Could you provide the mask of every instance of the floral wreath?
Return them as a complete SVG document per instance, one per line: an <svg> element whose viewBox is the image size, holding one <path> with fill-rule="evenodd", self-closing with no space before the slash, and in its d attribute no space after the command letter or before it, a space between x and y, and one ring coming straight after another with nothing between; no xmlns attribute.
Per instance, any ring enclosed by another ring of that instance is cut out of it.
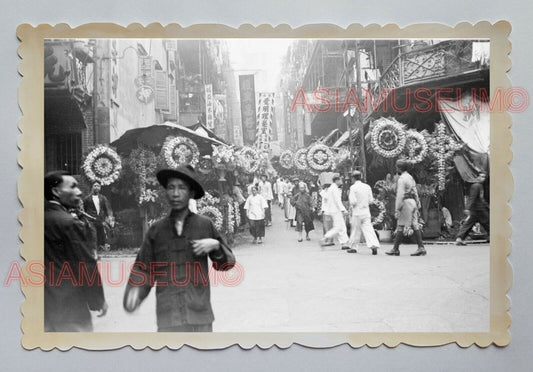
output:
<svg viewBox="0 0 533 372"><path fill-rule="evenodd" d="M227 212L228 210L227 217L227 222L226 231L231 234L232 233L234 232L235 228L234 223L235 225L234 216L234 206L232 202L230 200L227 205Z"/></svg>
<svg viewBox="0 0 533 372"><path fill-rule="evenodd" d="M225 169L233 165L236 159L234 148L230 146L219 145L219 146L212 145L213 152L212 154L212 158L214 166L220 168Z"/></svg>
<svg viewBox="0 0 533 372"><path fill-rule="evenodd" d="M402 156L402 159L405 159L408 163L413 164L419 163L424 159L428 152L428 146L426 141L424 135L418 132L413 130L406 131L406 143L404 148L404 152L408 152Z"/></svg>
<svg viewBox="0 0 533 372"><path fill-rule="evenodd" d="M214 224L215 228L220 232L223 226L223 216L221 212L214 206L210 205L206 205L198 209L198 214L201 215L205 216L211 219Z"/></svg>
<svg viewBox="0 0 533 372"><path fill-rule="evenodd" d="M376 217L372 218L372 225L375 226L382 223L384 219L386 213L386 209L384 204L382 201L374 199L369 205L373 205L377 207L379 211L378 215Z"/></svg>
<svg viewBox="0 0 533 372"><path fill-rule="evenodd" d="M395 121L388 119L381 119L372 130L371 135L371 143L375 152L386 158L393 158L399 155L404 148L406 141L406 134L401 124Z"/></svg>
<svg viewBox="0 0 533 372"><path fill-rule="evenodd" d="M234 213L235 219L234 217L235 223L235 228L238 228L241 224L240 207L238 202L236 201L234 201L233 205Z"/></svg>
<svg viewBox="0 0 533 372"><path fill-rule="evenodd" d="M281 166L286 169L290 169L293 167L294 163L294 155L291 150L285 150L280 156L279 161Z"/></svg>
<svg viewBox="0 0 533 372"><path fill-rule="evenodd" d="M316 144L308 149L307 154L307 163L311 169L318 172L327 170L331 168L334 163L334 155L330 148L323 144Z"/></svg>
<svg viewBox="0 0 533 372"><path fill-rule="evenodd" d="M207 206L216 206L219 204L220 200L208 192L206 191L203 197L198 200L197 203L197 208L200 210L202 207Z"/></svg>
<svg viewBox="0 0 533 372"><path fill-rule="evenodd" d="M118 154L110 148L102 145L99 145L89 153L83 163L82 168L87 178L92 182L98 181L103 185L110 185L118 179L122 168L121 160Z"/></svg>
<svg viewBox="0 0 533 372"><path fill-rule="evenodd" d="M307 148L303 148L296 151L296 152L294 156L294 163L297 169L304 170L308 169L307 157L307 153L308 149Z"/></svg>
<svg viewBox="0 0 533 372"><path fill-rule="evenodd" d="M162 149L165 161L169 167L176 168L180 165L185 163L195 167L199 160L199 154L198 146L189 138L179 136L177 137L172 137L167 139L164 144Z"/></svg>
<svg viewBox="0 0 533 372"><path fill-rule="evenodd" d="M129 165L133 172L138 175L143 175L152 174L155 172L157 165L157 159L155 154L151 151L141 147L133 150L132 151L129 156Z"/></svg>
<svg viewBox="0 0 533 372"><path fill-rule="evenodd" d="M213 164L211 158L212 157L208 155L204 155L199 161L197 169L201 172L201 173L206 174L210 173L213 169Z"/></svg>
<svg viewBox="0 0 533 372"><path fill-rule="evenodd" d="M438 189L441 191L445 189L446 177L446 161L453 156L455 152L461 149L462 145L458 144L452 137L446 134L446 125L443 123L437 123L433 136L430 140L429 144L432 154L436 157L437 165L437 169Z"/></svg>
<svg viewBox="0 0 533 372"><path fill-rule="evenodd" d="M249 147L243 147L239 152L240 155L244 158L243 165L244 170L249 173L255 173L258 169L260 164L260 160L258 152L253 148Z"/></svg>

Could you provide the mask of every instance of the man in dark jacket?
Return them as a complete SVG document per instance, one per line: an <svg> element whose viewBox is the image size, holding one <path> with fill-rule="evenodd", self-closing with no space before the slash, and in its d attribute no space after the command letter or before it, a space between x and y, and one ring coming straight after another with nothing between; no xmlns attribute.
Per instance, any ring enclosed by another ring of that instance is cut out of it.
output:
<svg viewBox="0 0 533 372"><path fill-rule="evenodd" d="M101 184L98 182L94 182L92 186L92 194L83 200L83 206L86 213L93 218L92 218L96 231L97 248L107 250L108 246L106 239L106 232L104 224L105 224L107 219L113 218L113 213L108 200L104 195L100 194L101 188Z"/></svg>
<svg viewBox="0 0 533 372"><path fill-rule="evenodd" d="M44 309L44 326L45 332L89 332L93 330L90 310L99 311L99 316L105 316L108 306L105 300L99 271L92 253L94 246L94 231L88 223L79 219L75 213L70 213L69 209L74 209L78 207L81 201L81 192L75 179L67 173L58 171L46 174L44 181L45 207L44 220L44 262L45 266Z"/></svg>
<svg viewBox="0 0 533 372"><path fill-rule="evenodd" d="M158 332L211 332L214 318L210 300L210 292L208 258L212 260L215 270L230 270L235 264L235 257L210 219L191 212L188 207L189 199L200 199L205 193L197 179L193 167L183 166L176 169L167 169L157 172L157 179L166 190L166 195L171 209L169 215L151 225L146 235L131 272L124 298L124 308L129 312L134 311L147 296L152 286L156 285L156 302Z"/></svg>
<svg viewBox="0 0 533 372"><path fill-rule="evenodd" d="M457 237L456 244L459 245L465 245L467 244L463 241L474 226L478 221L482 226L490 237L490 225L489 206L484 197L484 191L483 184L486 178L486 173L480 173L476 182L471 185L465 212L467 218L461 226Z"/></svg>

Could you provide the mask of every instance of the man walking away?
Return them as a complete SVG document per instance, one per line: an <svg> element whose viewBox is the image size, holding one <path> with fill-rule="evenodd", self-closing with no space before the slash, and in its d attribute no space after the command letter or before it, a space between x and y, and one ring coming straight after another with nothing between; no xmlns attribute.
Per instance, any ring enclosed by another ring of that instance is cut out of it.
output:
<svg viewBox="0 0 533 372"><path fill-rule="evenodd" d="M333 182L328 189L327 196L327 201L328 205L326 208L332 216L333 227L328 231L320 241L320 245L325 246L328 244L328 239L336 238L339 242L341 246L341 249L346 250L351 248L348 245L349 239L347 235L347 230L344 216L348 213L342 202L341 197L341 191L340 187L342 184L342 178L338 175L333 176Z"/></svg>
<svg viewBox="0 0 533 372"><path fill-rule="evenodd" d="M355 253L358 251L353 246L358 246L360 239L361 232L363 233L367 247L372 251L372 255L376 255L379 244L377 237L372 225L369 204L374 200L370 186L361 181L361 172L355 170L352 175L354 182L349 191L349 201L352 208L350 245L352 248L346 252L351 253Z"/></svg>
<svg viewBox="0 0 533 372"><path fill-rule="evenodd" d="M470 192L465 212L467 218L461 226L457 237L456 244L459 245L466 245L464 240L470 231L478 221L481 224L490 238L490 219L489 206L484 197L484 191L483 184L486 179L486 174L482 172L479 175L475 183L474 182L470 188Z"/></svg>

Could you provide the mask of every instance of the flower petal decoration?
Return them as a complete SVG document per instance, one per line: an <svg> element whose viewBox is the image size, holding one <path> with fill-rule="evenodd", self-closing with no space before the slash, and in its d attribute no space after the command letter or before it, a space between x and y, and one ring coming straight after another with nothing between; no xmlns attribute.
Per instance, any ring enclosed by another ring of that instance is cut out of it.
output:
<svg viewBox="0 0 533 372"><path fill-rule="evenodd" d="M242 158L242 165L245 172L250 173L255 173L258 169L260 165L260 157L258 152L254 148L246 146L239 150L239 154Z"/></svg>
<svg viewBox="0 0 533 372"><path fill-rule="evenodd" d="M386 211L385 205L382 201L375 199L369 204L375 206L379 211L377 216L372 216L371 222L373 226L375 226L382 223L384 220L385 215Z"/></svg>
<svg viewBox="0 0 533 372"><path fill-rule="evenodd" d="M323 144L315 144L308 149L306 159L309 166L313 171L318 172L324 171L329 169L333 166L334 162L334 155L330 148Z"/></svg>
<svg viewBox="0 0 533 372"><path fill-rule="evenodd" d="M168 137L164 144L162 150L165 161L169 167L174 169L183 164L189 164L194 167L195 167L199 160L200 153L197 145L191 139L180 136L175 137Z"/></svg>
<svg viewBox="0 0 533 372"><path fill-rule="evenodd" d="M386 158L393 158L398 156L404 148L406 141L406 135L402 125L394 120L390 119L382 118L377 120L375 125L371 133L371 140L372 148L380 155Z"/></svg>
<svg viewBox="0 0 533 372"><path fill-rule="evenodd" d="M122 167L121 159L117 153L112 149L103 145L98 145L88 154L83 163L82 169L86 177L92 182L98 181L103 185L109 185L116 181L119 178Z"/></svg>
<svg viewBox="0 0 533 372"><path fill-rule="evenodd" d="M215 206L209 205L205 205L199 208L198 209L198 214L201 215L205 216L211 219L214 224L215 228L219 231L222 231L223 225L223 216L221 212Z"/></svg>
<svg viewBox="0 0 533 372"><path fill-rule="evenodd" d="M426 141L424 135L414 130L407 130L406 133L406 143L404 148L403 155L400 157L405 160L411 164L415 164L419 163L424 159L428 152L428 146Z"/></svg>
<svg viewBox="0 0 533 372"><path fill-rule="evenodd" d="M294 164L298 170L305 170L308 168L307 157L307 153L308 149L307 148L303 148L296 151L296 152L294 156Z"/></svg>
<svg viewBox="0 0 533 372"><path fill-rule="evenodd" d="M291 169L294 165L294 155L292 151L290 150L285 150L280 156L279 162L282 167L286 169Z"/></svg>

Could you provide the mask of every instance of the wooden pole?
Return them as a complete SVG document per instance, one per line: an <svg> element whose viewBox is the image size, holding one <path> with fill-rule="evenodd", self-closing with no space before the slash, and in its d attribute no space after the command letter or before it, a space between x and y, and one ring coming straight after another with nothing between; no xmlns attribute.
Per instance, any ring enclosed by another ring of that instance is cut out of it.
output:
<svg viewBox="0 0 533 372"><path fill-rule="evenodd" d="M362 176L363 181L366 182L366 156L365 152L364 131L364 125L362 117L362 113L358 110L356 110L356 118L357 118L361 144L360 149L361 170ZM355 40L355 53L356 57L355 61L356 69L356 88L357 98L359 102L362 102L362 97L361 76L360 65L359 44L358 40ZM351 132L350 135L351 138Z"/></svg>

